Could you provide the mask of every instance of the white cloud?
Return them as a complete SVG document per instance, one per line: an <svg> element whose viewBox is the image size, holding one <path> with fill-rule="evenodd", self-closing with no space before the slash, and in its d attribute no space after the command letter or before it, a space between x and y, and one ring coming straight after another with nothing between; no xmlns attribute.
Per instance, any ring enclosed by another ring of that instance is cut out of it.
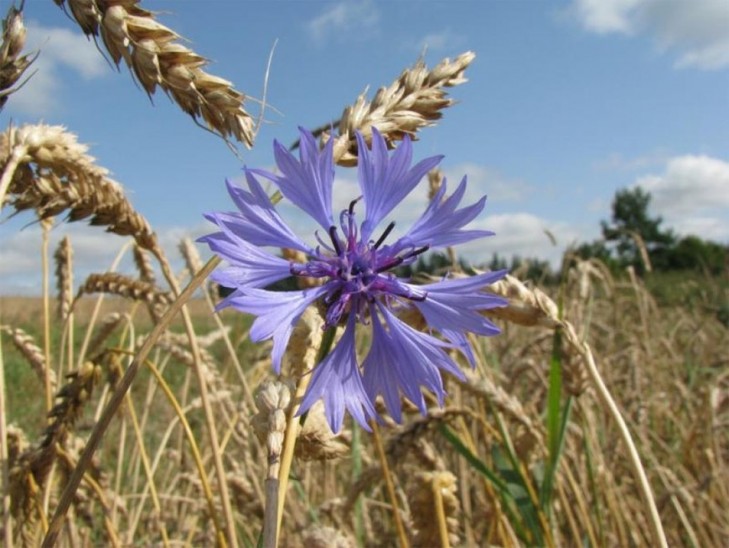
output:
<svg viewBox="0 0 729 548"><path fill-rule="evenodd" d="M666 163L665 171L658 175L653 174L639 177L633 185L646 189L652 196L652 205L656 212L664 217L666 225L683 234L694 234L700 237L724 241L729 240L729 162L703 155L685 155L672 158Z"/></svg>
<svg viewBox="0 0 729 548"><path fill-rule="evenodd" d="M350 40L359 33L370 32L375 29L379 19L379 12L373 0L346 0L331 5L316 17L307 22L306 28L311 38L321 45L331 37L338 38L338 42Z"/></svg>
<svg viewBox="0 0 729 548"><path fill-rule="evenodd" d="M28 82L10 98L9 107L33 116L45 116L60 106L59 93L63 86L60 69L66 68L86 79L96 78L108 72L110 68L92 41L88 40L80 31L76 33L64 28L45 27L31 21L27 26L27 33L26 51L40 51L40 55L26 73L36 72Z"/></svg>
<svg viewBox="0 0 729 548"><path fill-rule="evenodd" d="M629 16L633 10L641 4L644 0L616 0L612 1L598 0L574 0L571 10L588 30L601 34L615 32L630 33L632 25Z"/></svg>
<svg viewBox="0 0 729 548"><path fill-rule="evenodd" d="M474 223L471 227L493 231L495 236L468 243L457 249L460 255L468 258L472 263L487 262L495 252L506 259L516 255L525 258L536 258L547 260L555 267L559 265L565 249L572 244L586 239L587 235L575 227L563 222L544 219L530 213L518 212L517 213L490 215ZM553 245L546 231L555 237L557 245Z"/></svg>
<svg viewBox="0 0 729 548"><path fill-rule="evenodd" d="M729 66L729 3L725 0L694 0L678 1L656 0L617 0L609 2L602 0L574 0L569 10L587 30L601 34L615 33L632 34L646 34L652 37L659 50L676 50L678 57L675 64L678 68L692 67L707 70L718 69Z"/></svg>

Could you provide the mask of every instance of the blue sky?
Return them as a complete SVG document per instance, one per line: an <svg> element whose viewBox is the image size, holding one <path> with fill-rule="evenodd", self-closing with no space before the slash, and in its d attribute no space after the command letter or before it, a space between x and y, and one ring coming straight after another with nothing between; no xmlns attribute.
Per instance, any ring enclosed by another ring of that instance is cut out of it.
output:
<svg viewBox="0 0 729 548"><path fill-rule="evenodd" d="M446 154L441 165L454 183L467 173L471 198L488 195L486 210L473 225L494 230L498 235L463 250L472 261L486 260L494 253L539 257L557 262L566 245L599 237L599 220L608 218L615 190L640 183L654 195L653 210L677 231L729 242L729 3L724 0L420 1L245 1L235 0L143 1L140 5L158 13L158 20L189 40L186 45L212 61L207 71L229 80L249 96L261 99L268 57L274 45L263 124L253 150L241 149L242 161L219 139L200 129L159 91L150 102L123 65L117 73L54 2L29 0L24 8L29 47L41 49L35 75L1 112L4 125L42 122L67 126L127 191L133 204L150 222L174 257L176 241L185 234L195 237L208 231L200 213L229 207L223 179L238 176L242 165L271 167L273 138L289 144L296 136L297 126L315 127L334 118L368 86L370 98L378 87L388 84L423 54L428 66L471 49L478 56L466 73L469 82L450 91L457 102L437 125L420 131L415 157ZM37 291L40 259L38 229L29 213L7 221L7 208L0 226L0 293ZM95 228L59 226L53 232L54 241L70 233L80 273L105 269L124 241ZM405 225L425 203L423 190L394 219ZM340 170L341 193L355 192L353 170ZM302 217L287 207L292 224L305 230ZM251 100L248 111L258 116L261 104ZM555 235L558 245L553 247L543 230Z"/></svg>

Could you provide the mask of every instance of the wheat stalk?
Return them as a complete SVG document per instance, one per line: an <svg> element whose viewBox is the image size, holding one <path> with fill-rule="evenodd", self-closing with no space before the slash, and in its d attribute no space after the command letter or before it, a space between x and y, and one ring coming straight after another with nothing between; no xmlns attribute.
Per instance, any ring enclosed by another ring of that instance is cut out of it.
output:
<svg viewBox="0 0 729 548"><path fill-rule="evenodd" d="M34 502L47 478L56 455L57 445L63 445L76 420L80 415L84 406L88 401L99 376L99 368L91 362L86 362L80 369L68 375L69 382L60 389L57 396L60 402L55 405L49 414L51 421L38 444L33 446L20 455L10 474L10 482L11 506L13 514L23 526L21 530L21 535L36 535L38 531L30 531L25 523L33 524L40 509ZM45 519L41 513L41 518Z"/></svg>
<svg viewBox="0 0 729 548"><path fill-rule="evenodd" d="M504 278L488 287L491 292L510 298L507 307L490 309L487 314L515 323L527 326L542 326L560 328L566 340L583 360L576 361L566 360L565 365L575 365L585 370L571 373L575 379L587 375L596 389L599 397L618 428L623 442L628 452L628 458L650 516L651 531L655 545L663 547L668 545L653 494L635 444L623 417L597 368L592 351L588 343L578 336L576 330L570 322L560 318L558 306L544 293L538 289L531 290L514 277L508 275Z"/></svg>
<svg viewBox="0 0 729 548"><path fill-rule="evenodd" d="M11 5L2 24L2 42L0 46L0 111L4 107L9 96L18 89L14 86L36 58L38 53L21 56L20 54L25 44L26 30L23 23L22 10Z"/></svg>
<svg viewBox="0 0 729 548"><path fill-rule="evenodd" d="M86 35L96 39L100 36L114 63L118 66L124 61L149 96L155 93L158 86L197 122L201 119L214 131L226 139L232 137L250 148L254 140L253 120L244 108L245 95L234 88L230 82L210 74L203 70L208 61L180 43L180 36L156 20L154 13L139 7L139 0L126 0L111 2L104 0L54 0L58 6L67 7Z"/></svg>

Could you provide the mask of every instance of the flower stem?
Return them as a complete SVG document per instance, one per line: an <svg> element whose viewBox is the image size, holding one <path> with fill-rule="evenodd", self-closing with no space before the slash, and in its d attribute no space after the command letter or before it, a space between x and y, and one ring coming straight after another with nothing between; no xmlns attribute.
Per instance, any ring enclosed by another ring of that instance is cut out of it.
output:
<svg viewBox="0 0 729 548"><path fill-rule="evenodd" d="M373 437L382 469L383 476L393 512L393 516L398 534L399 544L401 548L408 548L409 544L407 536L401 519L394 486L387 461L378 426L373 419L370 423L372 427Z"/></svg>
<svg viewBox="0 0 729 548"><path fill-rule="evenodd" d="M273 545L277 547L280 532L288 482L288 478L292 463L298 432L306 417L305 413L298 421L295 417L311 378L311 374L305 374L300 377L292 404L287 417L287 425L284 440L278 486L278 501L275 518L276 528L276 534ZM336 330L335 328L329 328L323 334L315 362L317 366L328 354L331 349ZM266 516L266 522L270 523L271 516Z"/></svg>

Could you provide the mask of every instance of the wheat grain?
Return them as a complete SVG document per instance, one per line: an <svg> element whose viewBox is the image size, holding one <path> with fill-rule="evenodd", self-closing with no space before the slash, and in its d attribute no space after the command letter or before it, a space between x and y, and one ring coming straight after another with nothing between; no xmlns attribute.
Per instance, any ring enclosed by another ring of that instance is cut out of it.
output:
<svg viewBox="0 0 729 548"><path fill-rule="evenodd" d="M4 107L10 95L16 91L15 85L28 68L35 60L38 54L34 54L21 56L20 54L25 45L26 31L23 21L22 10L11 5L3 22L2 41L0 45L0 111Z"/></svg>
<svg viewBox="0 0 729 548"><path fill-rule="evenodd" d="M351 166L357 164L357 148L355 133L359 131L368 139L371 135L371 130L374 126L387 140L389 145L407 135L414 137L418 130L431 125L442 116L441 111L454 103L453 99L447 98L444 88L456 86L467 81L464 76L465 71L475 57L474 53L469 51L460 55L452 61L446 58L429 71L421 59L413 67L405 70L390 86L380 88L371 102L367 101L365 93L361 94L353 105L346 107L338 124L338 134L335 138L334 151L333 155L337 164ZM332 137L327 129L322 132L324 142Z"/></svg>
<svg viewBox="0 0 729 548"><path fill-rule="evenodd" d="M302 545L308 548L353 548L358 544L350 537L343 532L330 527L314 524L308 528L303 532L301 537Z"/></svg>
<svg viewBox="0 0 729 548"><path fill-rule="evenodd" d="M250 148L254 141L253 119L244 108L245 95L234 88L231 82L207 73L203 69L208 61L180 43L180 35L157 21L153 12L140 8L138 0L123 0L116 3L98 0L53 0L60 6L68 5L71 14L86 35L96 39L100 36L114 63L118 66L123 60L149 96L155 93L158 86L188 114L197 121L201 119L213 130L226 139L232 137Z"/></svg>
<svg viewBox="0 0 729 548"><path fill-rule="evenodd" d="M193 242L188 238L183 238L179 244L179 250L185 261L186 266L191 275L193 275L201 269L203 264L198 251Z"/></svg>
<svg viewBox="0 0 729 548"><path fill-rule="evenodd" d="M410 476L407 489L407 494L410 505L410 513L413 527L412 536L413 546L441 546L458 545L460 540L458 532L459 528L459 522L456 516L460 508L456 495L457 489L456 478L450 471L420 471ZM442 519L434 519L440 512ZM445 530L441 527L444 522Z"/></svg>
<svg viewBox="0 0 729 548"><path fill-rule="evenodd" d="M71 303L73 298L72 279L72 264L73 250L67 235L61 241L54 255L56 266L56 274L58 294L57 315L61 322L65 322L68 317L71 310Z"/></svg>
<svg viewBox="0 0 729 548"><path fill-rule="evenodd" d="M108 178L106 170L97 166L93 157L86 154L88 148L78 142L76 137L60 126L36 125L26 125L19 128L12 127L0 135L0 166L4 167L0 183L0 206L4 205L7 192L16 211L34 209L42 220L68 210L68 221L76 221L90 217L89 224L97 226L107 226L107 231L126 236L132 236L138 245L161 256L155 235L145 218L135 211L125 196L120 184Z"/></svg>
<svg viewBox="0 0 729 548"><path fill-rule="evenodd" d="M111 272L100 274L90 274L78 290L77 299L85 294L98 293L106 293L144 302L160 307L165 307L171 303L174 299L172 294L162 291L151 284L120 274Z"/></svg>
<svg viewBox="0 0 729 548"><path fill-rule="evenodd" d="M45 385L46 377L48 377L51 390L55 392L56 384L56 376L55 371L47 366L45 355L44 351L35 344L33 337L20 328L12 328L5 326L1 329L6 332L11 338L15 346L27 361L31 368L43 385Z"/></svg>
<svg viewBox="0 0 729 548"><path fill-rule="evenodd" d="M150 260L146 253L138 244L133 247L133 256L134 262L139 272L141 282L142 281L154 285L156 284L156 277Z"/></svg>
<svg viewBox="0 0 729 548"><path fill-rule="evenodd" d="M32 526L37 519L37 510L34 500L45 483L55 458L57 445L63 445L99 379L100 368L91 362L85 362L82 367L67 376L69 380L59 391L57 396L60 400L49 413L50 423L43 434L38 444L27 449L18 459L10 474L11 509L15 518L28 525L22 526L21 534L33 538L39 533Z"/></svg>

